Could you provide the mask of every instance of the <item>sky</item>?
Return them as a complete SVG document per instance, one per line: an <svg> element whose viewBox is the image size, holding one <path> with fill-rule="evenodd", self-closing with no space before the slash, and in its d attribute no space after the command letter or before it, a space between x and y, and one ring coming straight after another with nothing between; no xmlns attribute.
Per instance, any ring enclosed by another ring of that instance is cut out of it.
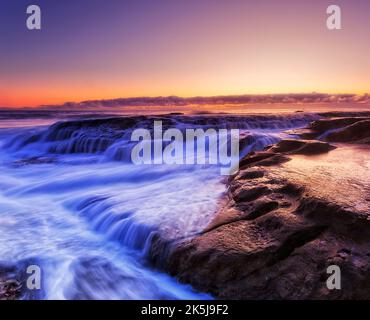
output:
<svg viewBox="0 0 370 320"><path fill-rule="evenodd" d="M37 0L0 0L0 107L35 106L45 104L59 104L64 102L125 97L178 95L183 97L246 94L321 92L332 93L370 93L370 0L257 0ZM326 8L331 4L338 4L342 10L342 30L329 31L326 26ZM42 29L30 31L26 27L26 7L31 4L39 5L42 12Z"/></svg>

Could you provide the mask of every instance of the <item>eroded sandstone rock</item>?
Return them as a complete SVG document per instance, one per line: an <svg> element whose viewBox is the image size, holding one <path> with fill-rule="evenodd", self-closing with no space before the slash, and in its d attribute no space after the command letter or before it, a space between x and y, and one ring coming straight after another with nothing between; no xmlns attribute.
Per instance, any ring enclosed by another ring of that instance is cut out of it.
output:
<svg viewBox="0 0 370 320"><path fill-rule="evenodd" d="M370 204L368 196L370 178L366 160L370 158L370 149L336 147L324 142L314 141L284 140L265 151L250 154L240 161L240 170L228 180L227 204L201 234L189 238L172 241L160 236L154 237L150 254L155 264L177 277L183 282L192 284L195 288L225 299L370 299ZM340 266L342 278L342 290L329 290L326 285L328 265ZM352 125L359 126L362 120L342 119L329 123L314 124L312 128L322 130L342 125L356 138L360 136L353 132ZM315 136L323 133L316 131ZM358 159L353 155L362 155Z"/></svg>

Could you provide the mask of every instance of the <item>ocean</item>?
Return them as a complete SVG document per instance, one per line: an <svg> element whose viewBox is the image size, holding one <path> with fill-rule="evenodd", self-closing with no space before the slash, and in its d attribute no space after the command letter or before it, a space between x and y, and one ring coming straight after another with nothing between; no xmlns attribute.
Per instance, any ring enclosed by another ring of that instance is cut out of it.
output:
<svg viewBox="0 0 370 320"><path fill-rule="evenodd" d="M134 128L150 128L156 119L163 120L167 127L186 128L238 128L243 136L248 136L247 142L242 145L240 156L274 143L287 136L285 130L303 127L320 116L310 113L299 113L247 115L203 115L127 116L108 114L45 111L32 113L19 111L5 111L0 114L0 264L37 265L42 271L42 289L34 295L25 295L25 299L213 299L207 294L194 291L190 286L182 284L176 279L155 268L151 263L149 254L153 237L158 235L170 241L177 241L198 234L212 221L225 195L226 185L217 165L135 165L130 162L130 152L132 145L130 134Z"/></svg>

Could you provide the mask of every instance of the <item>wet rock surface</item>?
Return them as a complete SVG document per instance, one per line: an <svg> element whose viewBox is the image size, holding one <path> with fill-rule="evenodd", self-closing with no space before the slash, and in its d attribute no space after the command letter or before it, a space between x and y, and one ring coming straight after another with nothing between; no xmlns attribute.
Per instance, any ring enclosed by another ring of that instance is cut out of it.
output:
<svg viewBox="0 0 370 320"><path fill-rule="evenodd" d="M42 164L48 164L55 163L57 160L53 158L49 157L32 157L24 159L15 161L11 164L15 167L21 167L29 165Z"/></svg>
<svg viewBox="0 0 370 320"><path fill-rule="evenodd" d="M0 300L8 300L31 299L42 299L44 294L42 289L33 289L31 290L27 288L27 280L30 275L31 274L27 274L27 270L28 266L32 265L36 265L40 264L39 259L32 259L22 260L15 263L9 263L0 261Z"/></svg>
<svg viewBox="0 0 370 320"><path fill-rule="evenodd" d="M192 284L196 289L210 293L221 299L370 299L370 201L370 149L366 144L369 138L368 121L363 118L336 119L313 122L308 129L311 140L284 140L264 151L250 154L241 160L239 173L229 178L227 195L224 206L205 230L200 235L175 241L158 236L154 237L150 254L153 263L169 272L183 282ZM332 264L341 268L341 290L328 290L326 283L329 276L327 269ZM334 128L339 136L327 134L323 140L357 143L366 143L362 145L333 144L313 139Z"/></svg>
<svg viewBox="0 0 370 320"><path fill-rule="evenodd" d="M10 279L4 279L0 281L0 300L14 300L20 297L21 284L18 281Z"/></svg>
<svg viewBox="0 0 370 320"><path fill-rule="evenodd" d="M363 116L343 117L338 117L330 119L323 118L312 122L307 128L293 131L290 133L296 134L303 139L317 139L330 142L340 142L362 144L370 144L370 116Z"/></svg>

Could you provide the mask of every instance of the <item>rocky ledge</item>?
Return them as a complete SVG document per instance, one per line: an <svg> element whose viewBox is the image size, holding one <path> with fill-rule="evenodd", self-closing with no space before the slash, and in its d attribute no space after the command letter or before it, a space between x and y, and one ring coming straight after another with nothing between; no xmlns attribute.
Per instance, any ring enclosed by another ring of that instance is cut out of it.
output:
<svg viewBox="0 0 370 320"><path fill-rule="evenodd" d="M28 259L26 260L22 260L17 263L12 263L4 262L0 261L0 300L32 299L36 299L38 298L36 294L27 289L26 283L28 275L26 273L27 266L30 265L35 264L37 260L35 259Z"/></svg>
<svg viewBox="0 0 370 320"><path fill-rule="evenodd" d="M16 265L9 264L4 262L0 262L0 300L13 300L18 299L21 297L24 287L22 282L24 282L24 278L22 277L21 272Z"/></svg>
<svg viewBox="0 0 370 320"><path fill-rule="evenodd" d="M175 276L182 282L191 284L195 288L223 299L370 299L370 150L369 118L345 118L325 119L313 122L307 129L296 132L303 140L284 140L260 152L249 154L240 161L240 170L228 180L228 190L224 205L212 222L201 234L181 240L167 240L162 236L154 237L150 254L154 264ZM329 276L326 269L331 265L338 265L341 271L341 290L328 290L326 283ZM331 144L334 142L350 142L355 144Z"/></svg>

